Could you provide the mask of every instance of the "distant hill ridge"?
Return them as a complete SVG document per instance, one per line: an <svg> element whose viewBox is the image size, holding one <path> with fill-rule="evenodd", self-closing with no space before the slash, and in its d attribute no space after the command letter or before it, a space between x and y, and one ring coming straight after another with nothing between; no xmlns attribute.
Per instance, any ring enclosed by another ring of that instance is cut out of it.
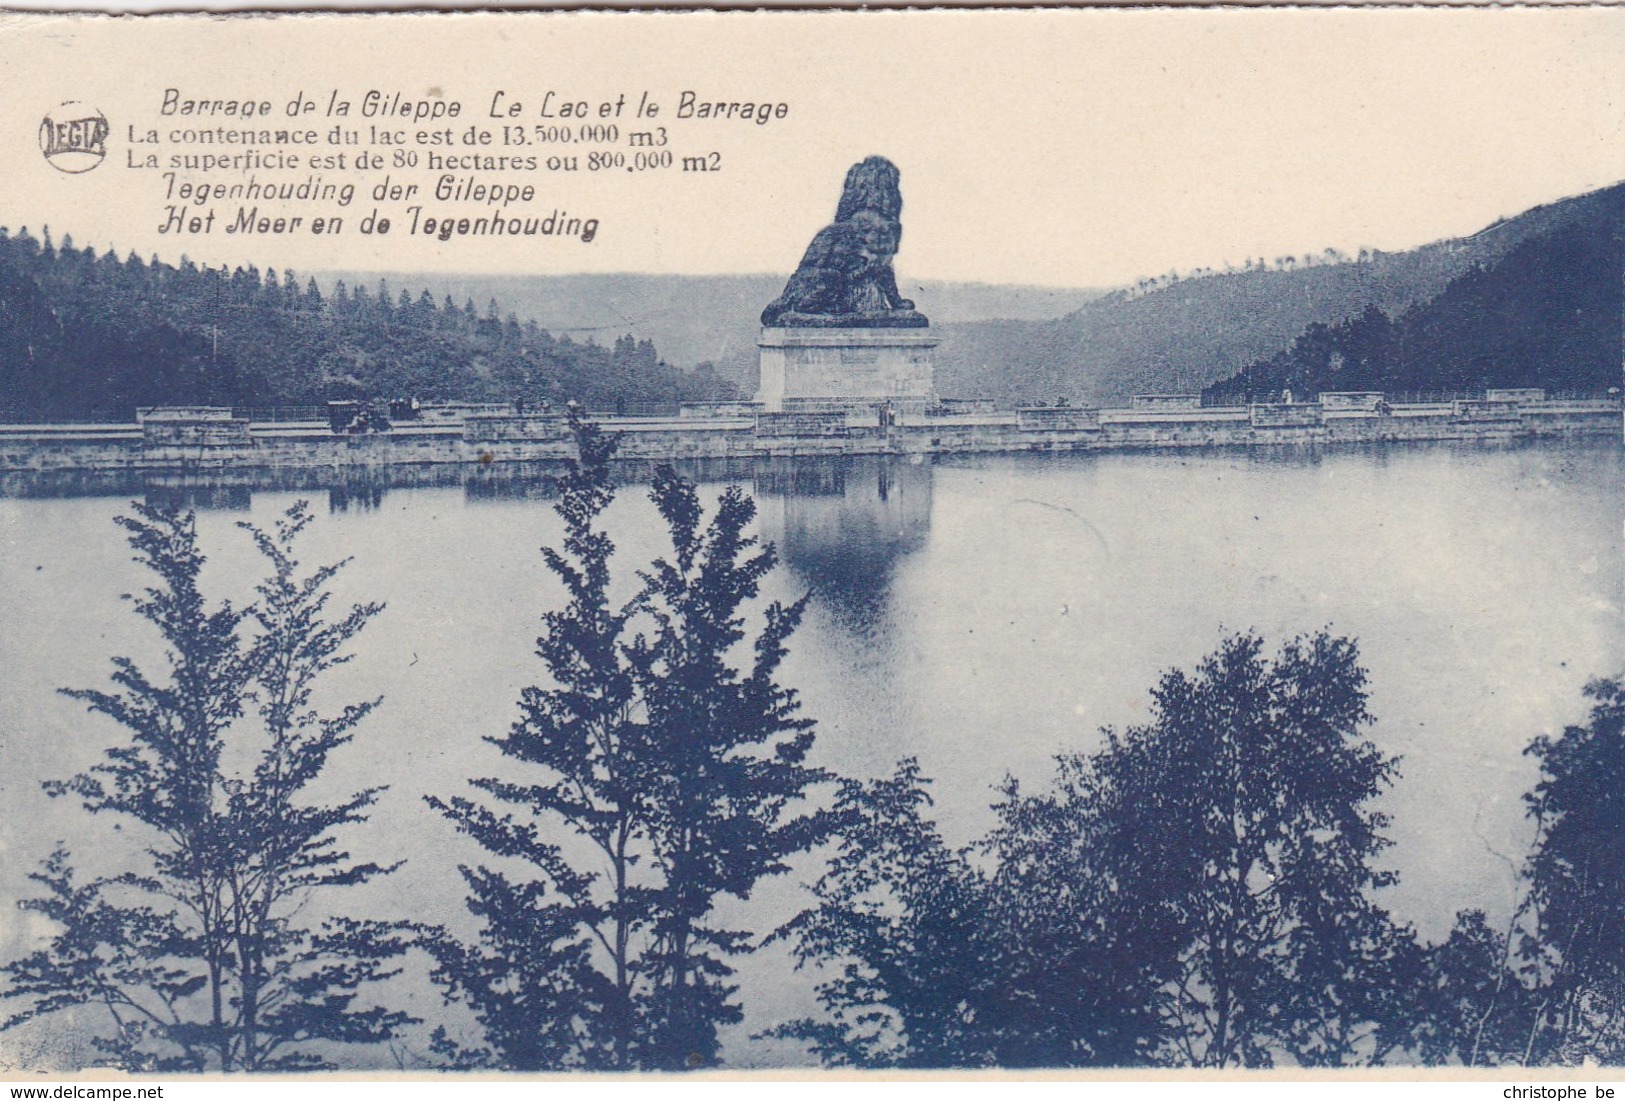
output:
<svg viewBox="0 0 1625 1101"><path fill-rule="evenodd" d="M942 340L937 355L937 389L946 396L989 397L1009 406L1066 398L1079 403L1116 403L1138 392L1195 392L1287 351L1312 325L1337 326L1358 318L1374 307L1390 320L1438 297L1467 271L1493 268L1527 242L1573 231L1581 237L1610 233L1625 185L1540 205L1469 235L1398 252L1366 251L1360 257L1193 276L1113 291L902 280ZM598 342L626 332L657 345L666 361L686 367L709 361L748 394L755 390L757 314L782 288L786 275L692 276L651 274L460 276L429 273L387 273L391 285L428 286L433 294L482 303L492 298L553 333ZM375 283L380 273L331 272L320 278Z"/></svg>
<svg viewBox="0 0 1625 1101"><path fill-rule="evenodd" d="M375 285L382 274L392 286L427 287L436 298L447 295L460 304L470 300L482 309L493 298L522 319L531 318L552 334L602 343L625 333L653 343L666 361L686 368L710 361L725 375L741 380L747 393L754 391L760 312L782 291L789 273L733 275L593 274L541 275L457 275L438 273L329 271L316 274L325 288L342 279L352 285ZM1062 316L1107 292L1100 289L902 280L904 294L917 300L934 325L993 318L1042 319Z"/></svg>

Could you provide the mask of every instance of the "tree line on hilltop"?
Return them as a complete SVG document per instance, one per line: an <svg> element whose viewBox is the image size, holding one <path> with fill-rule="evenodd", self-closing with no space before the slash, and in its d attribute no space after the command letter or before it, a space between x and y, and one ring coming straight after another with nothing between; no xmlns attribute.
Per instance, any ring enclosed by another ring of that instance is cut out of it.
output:
<svg viewBox="0 0 1625 1101"><path fill-rule="evenodd" d="M662 361L652 343L623 335L611 346L554 337L534 321L503 314L493 298L481 313L472 302L437 301L425 291L335 284L326 295L312 277L302 280L291 270L199 266L183 257L178 265L74 247L71 240L36 239L25 229L14 235L0 228L0 410L29 418L124 417L140 406L164 404L309 405L341 398L561 402L572 399L596 408L613 408L616 402L669 402L733 397L733 386L712 372L685 372Z"/></svg>
<svg viewBox="0 0 1625 1101"><path fill-rule="evenodd" d="M1062 753L1043 784L1004 783L988 836L962 849L948 845L932 816L929 780L912 759L881 779L844 778L811 762L816 729L780 669L808 601L760 603L777 554L751 536L755 502L735 486L706 508L692 484L663 467L648 497L670 540L623 603L610 595L619 570L608 515L615 439L573 414L579 457L556 487L563 539L542 554L563 595L543 612L535 673L509 730L485 737L503 759L501 774L437 779L426 803L480 855L460 868L468 917L459 931L386 913L314 919L396 868L352 856L382 790L334 794L326 766L378 723L375 697L335 706L328 686L381 606L333 602L338 565L304 567L296 551L311 514L298 503L269 530L243 524L265 567L248 605L210 597L193 516L144 504L120 521L150 582L131 607L166 644L156 664L114 658L110 687L67 692L121 737L90 770L46 787L119 825L118 870L94 876L66 846L43 858L24 908L46 920L36 947L0 966L0 996L18 1006L1 1028L73 1011L105 1062L133 1071L271 1071L343 1066L346 1046L392 1044L403 1063L452 1069L674 1071L719 1064L725 1029L742 1021L736 960L772 940L818 971L816 1015L776 1024L760 1039L799 1043L827 1065L868 1067L1405 1065L1532 1066L1625 1062L1625 682L1593 682L1587 719L1529 744L1540 778L1524 800L1537 835L1518 873L1519 902L1504 920L1465 910L1444 942L1431 945L1384 907L1388 820L1375 805L1402 777L1401 762L1377 746L1357 643L1322 630L1272 649L1252 632L1229 636L1195 667L1163 674L1141 724L1105 732L1099 750ZM821 860L801 913L777 929L743 927L735 904L808 855ZM405 968L424 970L466 1026L428 1025L390 998Z"/></svg>

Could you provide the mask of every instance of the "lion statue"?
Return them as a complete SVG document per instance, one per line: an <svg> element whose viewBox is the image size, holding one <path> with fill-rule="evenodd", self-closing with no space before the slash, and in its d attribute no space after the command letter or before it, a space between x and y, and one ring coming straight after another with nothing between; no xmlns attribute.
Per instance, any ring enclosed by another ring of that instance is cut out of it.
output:
<svg viewBox="0 0 1625 1101"><path fill-rule="evenodd" d="M834 221L817 233L781 295L761 313L761 323L768 327L926 327L928 322L898 290L891 262L901 242L899 169L884 157L871 156L849 169Z"/></svg>

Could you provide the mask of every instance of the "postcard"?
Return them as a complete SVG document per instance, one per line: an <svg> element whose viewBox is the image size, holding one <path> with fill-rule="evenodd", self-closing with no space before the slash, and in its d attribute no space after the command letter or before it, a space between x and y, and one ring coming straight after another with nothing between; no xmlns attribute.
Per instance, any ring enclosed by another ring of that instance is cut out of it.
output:
<svg viewBox="0 0 1625 1101"><path fill-rule="evenodd" d="M1625 267L1625 10L1501 8L545 12L112 17L10 14L0 32L0 1071L11 1080L80 1074L1048 1070L1566 1073L1625 1061L1625 431L1621 403Z"/></svg>

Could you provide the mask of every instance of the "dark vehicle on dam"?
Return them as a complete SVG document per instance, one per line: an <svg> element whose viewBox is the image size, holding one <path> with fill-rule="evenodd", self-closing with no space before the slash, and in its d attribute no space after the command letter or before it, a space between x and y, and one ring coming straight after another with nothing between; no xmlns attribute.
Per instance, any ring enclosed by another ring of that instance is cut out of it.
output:
<svg viewBox="0 0 1625 1101"><path fill-rule="evenodd" d="M329 426L334 434L357 435L389 431L395 421L417 420L417 403L402 401L366 401L343 400L327 402Z"/></svg>

